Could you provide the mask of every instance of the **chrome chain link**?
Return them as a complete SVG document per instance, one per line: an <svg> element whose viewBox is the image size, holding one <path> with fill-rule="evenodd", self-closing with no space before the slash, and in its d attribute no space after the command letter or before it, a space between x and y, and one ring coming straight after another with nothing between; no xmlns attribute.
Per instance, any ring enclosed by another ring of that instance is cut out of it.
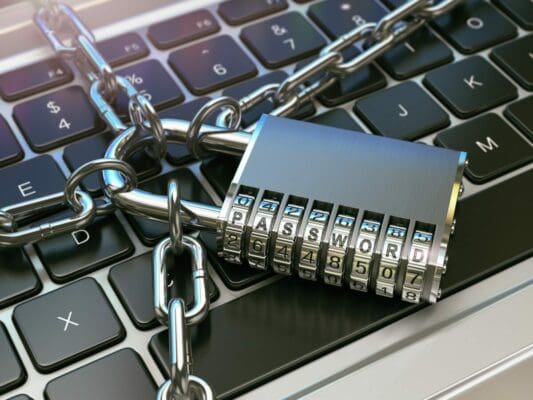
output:
<svg viewBox="0 0 533 400"><path fill-rule="evenodd" d="M339 79L358 70L372 62L388 50L398 44L428 21L452 9L463 0L445 0L435 5L433 0L411 0L390 12L377 23L365 22L327 45L321 50L318 57L286 78L283 82L267 84L238 100L241 114L268 97L276 107L269 114L276 116L289 116L307 102L330 87ZM349 60L345 60L342 54L342 50L359 43L363 51ZM221 112L217 119L217 125L227 126L232 117L233 111L229 109ZM307 84L314 77L320 78L314 83ZM256 126L253 124L246 129L253 130Z"/></svg>
<svg viewBox="0 0 533 400"><path fill-rule="evenodd" d="M449 11L462 0L445 0L434 4L434 0L411 0L392 11L377 22L364 22L324 47L315 59L279 83L266 84L238 100L228 97L221 97L204 104L187 128L186 143L193 155L198 158L202 157L200 145L205 135L200 128L210 115L218 112L216 119L219 133L240 128L243 113L268 98L275 105L270 114L277 116L288 116L346 75L354 73L399 43L429 20ZM153 255L154 301L156 316L162 324L168 325L171 367L171 377L158 389L157 400L203 399L210 400L214 398L213 391L205 381L191 374L191 345L189 327L202 321L209 311L208 280L205 251L199 241L183 233L181 214L182 205L177 182L170 182L168 188L168 219L170 223L170 236L155 247ZM153 106L128 80L116 74L95 46L95 38L72 8L55 0L42 0L34 18L36 24L57 54L73 61L90 84L89 96L92 104L117 136L130 128L121 120L111 104L119 93L124 93L129 99L128 109L130 120L136 129L128 135L121 153L128 154L134 149L148 148L151 156L162 159L165 155L167 146L164 126ZM114 212L114 195L137 188L137 176L132 167L124 161L104 158L86 163L72 173L66 184L65 191L0 209L0 247L20 246L85 227L98 215ZM167 299L167 257L171 251L180 254L183 250L191 253L194 300L192 308L188 310L182 298ZM90 173L117 170L125 177L123 187L103 187L107 200L98 205L88 194L79 188L79 183ZM19 230L17 222L60 205L69 205L75 214L57 221ZM343 50L359 44L362 51L351 59L344 59ZM246 129L250 131L256 128L253 124Z"/></svg>

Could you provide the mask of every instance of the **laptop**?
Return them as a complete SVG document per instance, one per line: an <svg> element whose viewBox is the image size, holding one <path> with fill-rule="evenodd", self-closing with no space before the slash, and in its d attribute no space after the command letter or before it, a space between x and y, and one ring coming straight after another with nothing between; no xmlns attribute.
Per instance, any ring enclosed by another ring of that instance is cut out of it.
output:
<svg viewBox="0 0 533 400"><path fill-rule="evenodd" d="M465 0L452 11L433 20L364 69L347 76L289 117L318 124L465 151L469 154L446 273L441 283L442 295L437 304L414 304L230 264L216 256L215 236L206 232L191 232L207 247L211 309L208 318L191 330L193 373L210 384L219 399L529 399L533 390L533 232L533 3L527 0ZM158 388L170 375L167 328L158 322L153 307L152 249L168 232L168 225L119 211L96 219L90 226L19 248L0 250L0 399L95 400L154 399ZM267 83L278 83L313 59L325 44L364 21L377 21L403 0L245 0L212 1L67 0L96 36L99 50L113 67L149 99L163 118L191 119L202 104L223 94L238 98ZM102 157L113 136L88 100L88 83L72 63L57 58L32 22L36 6L29 1L0 1L0 207L64 190L65 178L85 162ZM131 159L143 189L164 195L169 179L178 179L183 198L220 207L240 159L216 154L196 162L184 145L170 144L167 157L158 163L142 152ZM174 257L168 292L190 303L194 297L188 256ZM274 106L266 100L245 113L243 123L248 126ZM100 177L91 175L82 181L83 188L95 197L102 196ZM113 106L127 119L127 99L120 95ZM56 219L66 211L54 209L40 219Z"/></svg>

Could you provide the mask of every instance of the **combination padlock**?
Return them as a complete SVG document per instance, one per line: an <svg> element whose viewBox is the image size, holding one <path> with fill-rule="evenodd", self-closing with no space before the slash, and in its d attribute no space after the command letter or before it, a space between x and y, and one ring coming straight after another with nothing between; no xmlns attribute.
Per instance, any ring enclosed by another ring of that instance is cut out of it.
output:
<svg viewBox="0 0 533 400"><path fill-rule="evenodd" d="M441 277L445 270L447 248L452 229L456 204L461 188L461 180L466 161L465 153L409 142L265 115L261 119L252 134L245 132L226 132L217 127L202 126L201 146L203 150L242 155L242 159L221 208L199 204L182 200L182 220L189 226L217 231L219 255L230 262L287 275L295 274L301 278L389 297L399 297L407 302L435 301L439 298ZM167 198L136 189L131 192L113 194L115 202L126 209L161 220L168 218ZM162 120L169 142L186 142L188 123L180 120ZM133 132L131 127L111 144L105 157L122 159L128 156L124 145ZM121 188L125 181L118 172L107 170L103 173L105 183L111 188Z"/></svg>

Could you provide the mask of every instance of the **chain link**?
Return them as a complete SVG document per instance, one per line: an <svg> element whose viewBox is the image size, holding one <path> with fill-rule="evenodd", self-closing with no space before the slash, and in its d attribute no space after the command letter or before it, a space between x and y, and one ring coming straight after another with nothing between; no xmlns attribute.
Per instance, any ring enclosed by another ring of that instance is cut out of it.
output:
<svg viewBox="0 0 533 400"><path fill-rule="evenodd" d="M168 325L169 331L169 341L171 374L170 379L161 386L157 396L157 400L214 399L213 391L206 382L190 373L192 362L192 349L189 330L189 326L195 325L205 319L209 310L209 299L207 285L208 277L206 256L204 248L198 240L184 234L181 240L181 244L186 251L190 252L192 263L192 275L194 290L194 299L192 307L187 311L183 298L174 298L168 301L168 277L167 258L178 238L172 236L161 241L154 250L153 257L154 292L154 307L157 318L163 324ZM176 195L169 193L169 198ZM168 202L177 201L173 199Z"/></svg>
<svg viewBox="0 0 533 400"><path fill-rule="evenodd" d="M444 0L435 5L433 0L410 0L383 17L381 21L361 24L324 47L316 58L280 83L267 84L238 99L223 97L212 100L203 106L188 125L185 141L193 155L198 158L203 157L202 144L207 132L202 127L206 120L217 111L217 135L240 129L243 113L267 99L273 101L274 109L269 113L276 116L288 116L341 79L367 65L399 43L429 20L451 10L462 0ZM201 399L210 400L214 398L213 391L206 382L190 373L192 360L189 327L198 323L206 317L209 307L205 251L198 240L183 234L181 209L187 210L185 201L182 209L177 182L170 182L168 188L168 219L170 223L170 237L159 243L153 252L154 305L157 318L169 328L171 376L158 390L157 400ZM164 127L168 120L161 121L152 104L126 79L117 75L96 48L94 36L70 7L55 0L45 0L35 15L35 22L56 53L73 61L91 84L89 93L91 102L112 130L123 137L119 149L113 149L120 154L130 154L135 150L149 145L152 157L163 158L166 153L166 135ZM18 246L37 241L52 235L82 228L92 222L96 215L113 211L114 195L135 189L137 182L135 171L126 162L104 158L85 164L73 173L66 183L65 193L60 193L0 209L0 246ZM190 251L193 266L194 298L193 308L187 310L182 298L167 299L167 255L172 251L179 254L182 250ZM77 186L90 173L101 171L106 175L110 170L119 171L126 179L121 187L106 187L104 191L110 202L97 206L92 198ZM60 204L68 204L74 211L74 216L57 221L18 231L17 221ZM133 127L127 126L119 117L111 104L115 97L122 92L129 98L128 111ZM363 50L351 59L344 59L343 50L357 44ZM193 214L184 213L184 218L194 218ZM253 123L247 130L251 131L256 127Z"/></svg>
<svg viewBox="0 0 533 400"><path fill-rule="evenodd" d="M288 77L279 84L267 84L238 100L242 113L248 109L266 98L270 98L276 107L269 114L279 116L287 116L298 110L301 106L327 89L339 79L358 70L372 62L386 51L392 48L422 26L428 20L447 12L463 0L445 0L433 6L433 0L411 0L387 14L377 23L364 23L343 35L324 47L317 58ZM362 52L349 60L345 60L342 54L342 50L361 43ZM230 119L232 111L226 110L216 120L220 124ZM313 77L321 77L315 83L308 85ZM254 123L245 130L251 131L256 128Z"/></svg>
<svg viewBox="0 0 533 400"><path fill-rule="evenodd" d="M74 230L81 229L91 223L96 215L96 204L89 194L81 190L77 190L71 195L76 198L75 203L78 208L74 209L74 215L63 218L57 221L43 223L37 226L32 226L19 230L17 225L17 221L27 219L30 217L35 218L40 216L53 209L68 204L65 194L61 192L50 195L37 198L13 205L4 207L0 211L0 247L18 247L33 243L57 235L74 231Z"/></svg>

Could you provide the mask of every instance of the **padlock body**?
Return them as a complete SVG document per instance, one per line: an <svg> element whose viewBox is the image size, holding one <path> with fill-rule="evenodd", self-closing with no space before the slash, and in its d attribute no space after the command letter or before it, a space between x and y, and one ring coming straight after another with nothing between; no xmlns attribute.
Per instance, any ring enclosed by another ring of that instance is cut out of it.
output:
<svg viewBox="0 0 533 400"><path fill-rule="evenodd" d="M435 301L443 270L452 221L466 159L465 153L430 146L276 117L263 116L256 128L227 194L221 214L219 248L222 255L237 264L248 258L253 267L289 274L297 274L304 278L323 281L337 286L348 285L355 290L372 291L390 297L397 295L408 301ZM238 240L231 242L226 234L228 230L238 236ZM403 289L411 287L414 294Z"/></svg>

